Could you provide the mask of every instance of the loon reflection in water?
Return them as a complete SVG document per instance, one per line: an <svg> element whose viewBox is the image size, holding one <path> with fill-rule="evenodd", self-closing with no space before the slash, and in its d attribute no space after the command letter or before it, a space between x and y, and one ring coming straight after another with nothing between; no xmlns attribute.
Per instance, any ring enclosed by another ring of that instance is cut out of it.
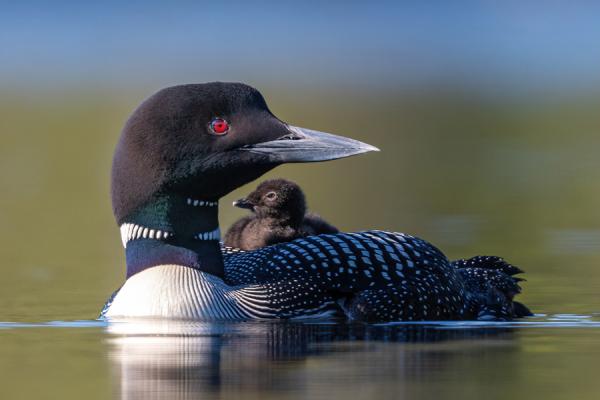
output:
<svg viewBox="0 0 600 400"><path fill-rule="evenodd" d="M369 378L362 388L373 382L395 382L390 391L396 394L405 392L410 381L425 382L449 371L469 358L477 359L483 354L499 354L509 358L511 352L519 353L511 328L447 329L431 326L406 325L402 326L372 326L360 324L323 324L315 325L280 322L267 322L219 324L153 321L146 324L134 322L111 324L108 329L114 334L108 339L110 363L114 372L120 398L209 398L225 395L234 398L240 395L250 398L266 393L292 393L294 398L318 398L329 385L318 382L334 380L358 372ZM345 385L334 385L336 392L334 398L343 398L346 393ZM362 392L361 398L373 398ZM178 329L184 334L177 335Z"/></svg>
<svg viewBox="0 0 600 400"><path fill-rule="evenodd" d="M291 126L273 116L260 93L245 84L211 83L177 86L161 90L142 103L126 123L115 152L112 179L112 196L114 213L122 232L127 264L127 280L101 313L103 317L156 317L210 320L240 320L262 318L307 318L342 317L371 322L403 320L460 319L505 320L530 314L527 308L512 300L520 290L515 274L522 271L496 257L479 257L450 263L443 253L428 242L402 233L373 231L312 236L244 253L223 254L220 245L217 200L226 194L283 163L331 160L377 150L372 146L348 138Z"/></svg>

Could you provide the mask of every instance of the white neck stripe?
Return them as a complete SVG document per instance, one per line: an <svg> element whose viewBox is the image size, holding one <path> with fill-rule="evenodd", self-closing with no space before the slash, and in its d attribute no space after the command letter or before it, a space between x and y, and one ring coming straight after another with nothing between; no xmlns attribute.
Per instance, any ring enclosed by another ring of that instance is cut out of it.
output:
<svg viewBox="0 0 600 400"><path fill-rule="evenodd" d="M194 234L194 239L199 240L220 240L221 236L221 233L219 228L217 228L212 231L199 233L195 235Z"/></svg>
<svg viewBox="0 0 600 400"><path fill-rule="evenodd" d="M209 207L214 207L218 206L218 202L214 202L201 200L191 199L193 198L187 198L187 205L188 205L196 207L200 206Z"/></svg>
<svg viewBox="0 0 600 400"><path fill-rule="evenodd" d="M127 245L130 241L140 239L151 239L162 240L170 238L174 236L174 233L161 230L148 228L140 225L129 223L125 223L120 226L121 237L124 248L127 248ZM221 240L220 228L217 228L208 232L202 232L194 235L194 239L199 240Z"/></svg>
<svg viewBox="0 0 600 400"><path fill-rule="evenodd" d="M140 225L129 223L124 223L120 228L121 233L121 237L124 248L126 248L129 241L139 239L155 239L159 240L163 239L167 239L173 236L174 234L170 232L144 227Z"/></svg>

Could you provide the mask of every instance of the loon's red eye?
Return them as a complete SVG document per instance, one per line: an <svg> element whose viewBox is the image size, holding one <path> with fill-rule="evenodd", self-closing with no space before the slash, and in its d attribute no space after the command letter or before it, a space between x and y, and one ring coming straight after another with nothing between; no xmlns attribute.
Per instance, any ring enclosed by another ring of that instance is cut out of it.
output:
<svg viewBox="0 0 600 400"><path fill-rule="evenodd" d="M229 128L229 124L224 119L220 118L214 118L210 123L210 129L213 134L218 135L224 135L228 132Z"/></svg>

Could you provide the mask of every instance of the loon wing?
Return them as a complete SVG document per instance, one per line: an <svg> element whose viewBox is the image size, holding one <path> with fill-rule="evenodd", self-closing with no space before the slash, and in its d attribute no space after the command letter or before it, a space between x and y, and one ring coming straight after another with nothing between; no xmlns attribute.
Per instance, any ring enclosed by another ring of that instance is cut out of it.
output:
<svg viewBox="0 0 600 400"><path fill-rule="evenodd" d="M522 279L512 276L523 271L498 257L479 256L466 260L448 261L441 251L424 240L401 233L378 231L311 236L249 252L224 247L226 282L233 285L246 284L267 284L274 287L272 301L288 317L319 307L322 302L335 300L348 317L369 322L377 321L463 319L502 320L530 315L528 308L512 299L521 290L517 283Z"/></svg>
<svg viewBox="0 0 600 400"><path fill-rule="evenodd" d="M252 284L267 284L276 286L273 301L290 315L317 307L323 301L336 300L350 317L368 321L464 319L472 318L469 307L469 295L460 274L437 248L425 241L407 234L379 231L355 232L311 236L249 252L230 253L225 256L225 280L229 285Z"/></svg>

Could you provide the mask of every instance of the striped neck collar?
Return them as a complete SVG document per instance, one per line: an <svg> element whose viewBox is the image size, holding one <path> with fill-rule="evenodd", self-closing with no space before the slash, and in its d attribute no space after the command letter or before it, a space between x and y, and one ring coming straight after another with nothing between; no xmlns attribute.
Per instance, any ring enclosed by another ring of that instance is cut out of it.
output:
<svg viewBox="0 0 600 400"><path fill-rule="evenodd" d="M204 200L172 195L158 198L150 202L122 222L120 227L122 243L125 249L127 264L127 277L151 267L159 265L172 264L187 266L218 276L223 276L223 264L219 242L221 237L218 220L218 201Z"/></svg>
<svg viewBox="0 0 600 400"><path fill-rule="evenodd" d="M121 238L123 246L126 249L129 242L136 240L161 240L166 241L171 238L173 238L175 234L172 232L165 231L142 226L134 223L125 223L121 225L120 230ZM192 236L195 240L213 240L220 241L221 237L220 228L216 228L207 232L201 232L197 233Z"/></svg>

